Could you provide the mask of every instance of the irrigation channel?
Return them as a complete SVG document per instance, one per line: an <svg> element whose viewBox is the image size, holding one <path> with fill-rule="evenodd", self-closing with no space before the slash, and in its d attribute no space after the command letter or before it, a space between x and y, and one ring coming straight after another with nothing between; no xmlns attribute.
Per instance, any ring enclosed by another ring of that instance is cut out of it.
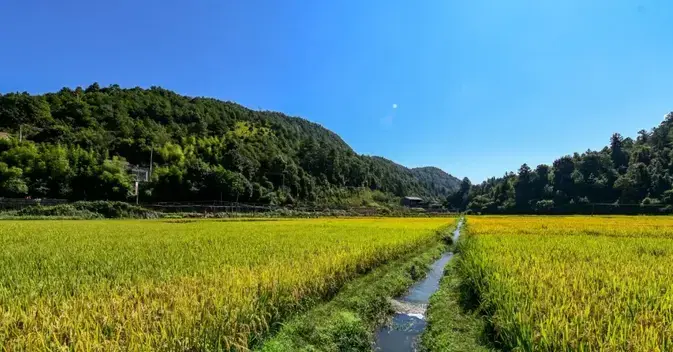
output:
<svg viewBox="0 0 673 352"><path fill-rule="evenodd" d="M414 284L409 290L405 296L391 301L397 312L388 324L379 328L375 337L374 351L389 352L404 352L417 351L418 339L426 327L425 314L430 296L439 288L439 283L443 275L445 265L453 258L453 252L446 252L434 263L425 279ZM463 222L461 218L453 234L453 243L457 242Z"/></svg>

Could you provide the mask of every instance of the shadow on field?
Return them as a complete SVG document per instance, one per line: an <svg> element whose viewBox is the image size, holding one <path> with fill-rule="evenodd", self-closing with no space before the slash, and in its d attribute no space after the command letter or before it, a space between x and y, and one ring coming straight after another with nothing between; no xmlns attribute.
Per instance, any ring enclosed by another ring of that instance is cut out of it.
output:
<svg viewBox="0 0 673 352"><path fill-rule="evenodd" d="M499 341L498 331L490 318L494 309L481 300L472 280L463 279L462 275L458 274L459 282L456 288L458 292L458 302L459 308L462 314L468 316L479 316L483 322L480 333L478 337L478 343L493 350L503 350L504 346ZM457 274L455 271L453 274Z"/></svg>
<svg viewBox="0 0 673 352"><path fill-rule="evenodd" d="M181 219L167 220L163 221L164 223L177 224L191 223L202 222L225 222L229 223L242 222L266 222L281 221L285 219L263 218L248 218L246 219L220 219L216 220L208 219Z"/></svg>

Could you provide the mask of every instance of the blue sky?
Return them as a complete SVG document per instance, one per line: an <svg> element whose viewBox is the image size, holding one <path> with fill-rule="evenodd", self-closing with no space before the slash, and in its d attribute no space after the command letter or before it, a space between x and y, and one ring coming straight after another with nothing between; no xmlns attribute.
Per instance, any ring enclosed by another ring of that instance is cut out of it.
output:
<svg viewBox="0 0 673 352"><path fill-rule="evenodd" d="M622 1L618 0L508 1L387 0L297 1L51 1L25 0L0 2L0 92L21 91L40 93L96 82L105 85L116 83L125 87L158 85L185 94L232 100L252 108L276 110L313 120L338 133L359 153L383 156L408 166L435 165L455 175L478 181L516 169L522 164L550 163L561 155L604 147L613 131L634 137L638 130L654 127L673 106L673 2L665 0Z"/></svg>

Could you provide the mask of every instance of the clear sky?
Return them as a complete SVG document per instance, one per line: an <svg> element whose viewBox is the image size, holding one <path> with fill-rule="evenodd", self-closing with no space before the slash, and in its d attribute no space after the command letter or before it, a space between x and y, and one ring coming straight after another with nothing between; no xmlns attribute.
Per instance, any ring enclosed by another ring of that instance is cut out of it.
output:
<svg viewBox="0 0 673 352"><path fill-rule="evenodd" d="M673 1L667 0L541 0L519 1L448 0L232 1L171 1L9 0L0 2L0 92L21 91L40 93L96 82L127 87L157 85L183 94L232 100L255 109L276 110L313 120L341 135L357 152L383 156L408 166L435 165L459 177L469 176L474 182L516 170L522 164L550 163L561 155L604 147L613 131L634 137L638 130L654 127L673 106Z"/></svg>

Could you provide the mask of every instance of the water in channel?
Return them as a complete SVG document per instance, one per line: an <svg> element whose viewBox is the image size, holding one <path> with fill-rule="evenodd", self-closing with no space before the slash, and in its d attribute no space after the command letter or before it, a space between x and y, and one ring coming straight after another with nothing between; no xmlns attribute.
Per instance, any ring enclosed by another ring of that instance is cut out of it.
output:
<svg viewBox="0 0 673 352"><path fill-rule="evenodd" d="M387 352L404 352L417 351L418 338L422 333L426 326L425 313L430 296L439 288L439 283L443 275L445 265L450 261L453 256L453 252L448 252L432 264L430 271L424 279L416 283L410 288L405 296L392 301L397 313L393 316L391 321L386 325L379 328L375 337L374 351ZM462 219L458 224L453 234L454 243L458 240L462 223Z"/></svg>

